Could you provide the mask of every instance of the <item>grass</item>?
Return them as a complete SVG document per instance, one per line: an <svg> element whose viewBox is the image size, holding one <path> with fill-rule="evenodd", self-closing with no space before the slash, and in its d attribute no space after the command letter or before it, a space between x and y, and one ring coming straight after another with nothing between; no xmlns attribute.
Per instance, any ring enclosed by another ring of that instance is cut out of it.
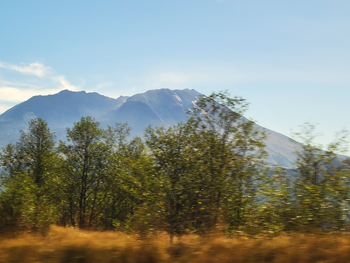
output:
<svg viewBox="0 0 350 263"><path fill-rule="evenodd" d="M243 263L257 262L300 263L309 262L350 262L350 237L344 234L316 235L282 235L272 238L247 239L243 237L229 238L214 236L205 238L193 235L184 236L180 239L176 239L172 246L169 242L169 236L162 233L153 238L146 240L139 240L137 235L130 235L113 232L97 232L83 231L76 229L58 227L53 226L45 237L31 234L24 234L15 238L0 238L0 262L65 262L88 263L92 262L105 263L136 263L140 262L147 263L175 263L179 262L208 263L215 262L224 263L245 262Z"/></svg>

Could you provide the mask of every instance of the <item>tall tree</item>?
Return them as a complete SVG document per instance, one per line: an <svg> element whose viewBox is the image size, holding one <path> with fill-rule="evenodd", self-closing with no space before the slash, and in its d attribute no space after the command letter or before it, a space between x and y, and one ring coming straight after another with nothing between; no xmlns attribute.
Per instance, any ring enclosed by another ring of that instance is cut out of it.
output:
<svg viewBox="0 0 350 263"><path fill-rule="evenodd" d="M295 223L293 220L295 213L292 206L293 200L293 180L292 175L287 173L286 169L282 167L271 167L264 176L259 188L258 196L257 197L259 205L258 204L256 213L252 213L253 218L251 226L251 234L260 234L275 235L283 231L288 231L294 229Z"/></svg>
<svg viewBox="0 0 350 263"><path fill-rule="evenodd" d="M196 136L194 136L192 127L183 124L179 124L168 128L160 127L153 129L150 126L145 132L146 143L151 151L157 172L161 175L161 185L160 189L164 196L164 207L166 227L171 237L189 232L198 232L211 227L209 218L210 213L209 209L203 210L206 206L205 201L211 203L207 187L204 183L207 180L205 176L201 177L201 171L203 167L198 166L200 162L199 157L200 153L194 144Z"/></svg>
<svg viewBox="0 0 350 263"><path fill-rule="evenodd" d="M337 164L337 157L336 152L340 152L346 144L347 131L342 131L333 143L330 144L326 150L322 150L320 146L315 145L315 126L307 123L301 126L301 132L294 134L300 139L303 144L302 149L298 154L297 166L298 176L295 183L295 194L297 202L297 216L295 220L298 222L298 226L304 229L314 228L333 229L338 229L342 225L345 214L343 209L346 205L349 197L348 189L349 183L349 174L343 165Z"/></svg>
<svg viewBox="0 0 350 263"><path fill-rule="evenodd" d="M108 147L103 142L103 130L98 123L93 118L89 117L82 117L80 121L74 124L73 129L67 128L67 142L60 142L59 149L64 156L66 169L65 174L65 183L66 209L70 222L73 226L77 224L81 228L90 227L94 218L98 204L98 194L105 175L106 166L104 157Z"/></svg>
<svg viewBox="0 0 350 263"><path fill-rule="evenodd" d="M108 166L102 196L103 201L102 208L99 220L103 229L107 229L130 230L135 228L133 221L137 221L135 217L137 213L139 227L144 223L142 212L141 214L139 210L140 206L148 208L152 205L145 205L150 195L153 179L152 174L153 168L152 164L144 151L145 148L141 139L137 137L129 141L130 132L131 128L126 124L116 123L114 127L108 127L105 136L105 140L108 147L105 156ZM146 226L142 232L147 232ZM154 193L156 189L152 189Z"/></svg>
<svg viewBox="0 0 350 263"><path fill-rule="evenodd" d="M236 229L245 225L252 212L252 208L254 205L254 197L258 189L257 183L263 178L261 176L264 172L264 162L266 155L264 141L265 135L262 130L258 130L254 122L246 119L243 115L248 106L245 100L239 97L231 98L229 94L224 92L214 93L207 97L202 96L196 104L194 108L190 113L192 120L189 120L197 132L206 142L202 145L205 145L207 169L215 192L215 201L217 204L217 215L221 214L225 214L225 220L231 229ZM224 207L224 212L219 210Z"/></svg>
<svg viewBox="0 0 350 263"><path fill-rule="evenodd" d="M145 134L147 144L150 149L157 168L163 176L166 199L165 207L169 229L171 235L180 234L187 231L208 232L218 223L219 218L223 216L230 227L237 228L245 224L253 205L254 195L257 190L256 184L262 171L264 153L262 140L264 136L263 132L257 130L253 122L246 120L242 115L246 107L245 100L238 98L230 98L226 93L217 93L207 97L201 97L190 112L190 117L186 123L168 128L147 129Z"/></svg>
<svg viewBox="0 0 350 263"><path fill-rule="evenodd" d="M59 194L56 182L58 177L57 171L57 163L58 157L54 150L55 142L54 143L55 136L50 131L46 122L39 118L30 120L28 131L21 131L21 135L19 140L15 145L10 144L5 147L1 155L1 165L4 170L2 174L2 181L6 190L4 194L14 196L18 193L19 199L23 201L23 207L19 208L17 203L17 211L21 211L23 219L35 230L46 226L51 223L55 222L56 218L59 196ZM17 180L25 181L27 185L24 185ZM31 204L31 207L24 207L24 204Z"/></svg>

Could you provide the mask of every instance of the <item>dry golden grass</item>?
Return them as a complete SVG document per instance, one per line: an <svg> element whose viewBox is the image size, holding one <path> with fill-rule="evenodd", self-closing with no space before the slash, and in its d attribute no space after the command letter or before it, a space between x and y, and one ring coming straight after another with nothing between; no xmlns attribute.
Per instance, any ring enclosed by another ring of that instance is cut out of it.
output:
<svg viewBox="0 0 350 263"><path fill-rule="evenodd" d="M350 262L350 237L344 234L320 235L283 235L272 238L247 239L243 237L232 238L218 237L208 237L204 238L193 235L185 236L180 239L176 239L172 246L169 242L169 238L165 233L148 240L139 240L138 236L112 232L91 232L68 228L64 228L53 226L45 237L29 234L14 238L4 238L0 240L0 262L73 262L86 263L95 262L136 263L140 262L149 263L168 263L187 262L202 263L217 262L221 263L236 262L276 262L281 263L328 262Z"/></svg>

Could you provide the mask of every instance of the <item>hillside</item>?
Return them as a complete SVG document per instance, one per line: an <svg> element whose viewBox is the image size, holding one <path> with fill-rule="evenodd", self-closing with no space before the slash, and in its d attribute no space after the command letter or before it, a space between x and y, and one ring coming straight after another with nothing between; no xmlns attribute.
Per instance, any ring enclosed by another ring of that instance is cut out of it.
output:
<svg viewBox="0 0 350 263"><path fill-rule="evenodd" d="M142 135L144 128L150 125L155 126L163 125L168 126L181 122L185 122L187 117L186 112L193 107L193 104L201 94L194 90L178 90L161 89L157 90L152 90L129 97L120 97L116 99L111 98L95 93L86 93L85 91L75 92L65 90L53 95L32 97L28 100L17 105L0 115L0 148L10 142L15 142L19 137L19 130L25 130L28 126L28 121L33 118L38 117L45 119L48 123L52 131L55 131L58 139L65 139L65 127L70 127L83 116L92 116L104 126L112 125L116 122L127 122L132 128L132 135ZM256 125L259 129L264 130L267 134L266 145L266 149L269 155L267 160L270 165L274 165L278 164L291 169L296 158L295 150L299 149L300 145L286 136L258 125Z"/></svg>

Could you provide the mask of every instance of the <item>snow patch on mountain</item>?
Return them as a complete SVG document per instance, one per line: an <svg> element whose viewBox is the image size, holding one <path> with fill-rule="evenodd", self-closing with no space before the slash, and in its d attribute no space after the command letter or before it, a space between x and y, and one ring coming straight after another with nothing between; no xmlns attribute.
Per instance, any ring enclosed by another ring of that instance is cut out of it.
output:
<svg viewBox="0 0 350 263"><path fill-rule="evenodd" d="M174 97L180 102L182 102L182 100L176 93L175 91L174 93Z"/></svg>

